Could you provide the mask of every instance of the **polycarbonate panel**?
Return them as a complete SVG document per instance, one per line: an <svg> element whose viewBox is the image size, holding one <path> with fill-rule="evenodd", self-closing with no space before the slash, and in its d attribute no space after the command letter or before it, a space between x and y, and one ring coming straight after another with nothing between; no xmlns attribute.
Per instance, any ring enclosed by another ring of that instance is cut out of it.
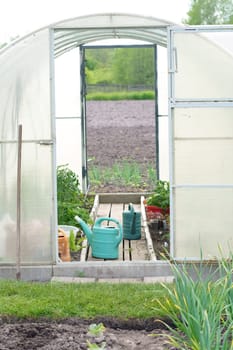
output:
<svg viewBox="0 0 233 350"><path fill-rule="evenodd" d="M229 251L233 252L233 188L178 188L174 190L174 213L176 218L174 230L174 254L176 258L189 259L195 258L214 259L222 255L226 257L229 256Z"/></svg>
<svg viewBox="0 0 233 350"><path fill-rule="evenodd" d="M57 147L56 145L57 157L57 165L66 165L79 176L80 188L82 188L82 154L81 131L81 118L73 119L65 119L57 119L56 121Z"/></svg>
<svg viewBox="0 0 233 350"><path fill-rule="evenodd" d="M167 48L157 46L157 76L158 82L157 80L158 88L158 111L159 115L168 115L168 80L167 63Z"/></svg>
<svg viewBox="0 0 233 350"><path fill-rule="evenodd" d="M79 48L76 48L61 56L55 60L55 82L56 86L55 91L56 115L57 118L79 117L81 113L80 100L80 59Z"/></svg>
<svg viewBox="0 0 233 350"><path fill-rule="evenodd" d="M175 149L176 151L174 159L175 167L175 181L179 184L185 184L189 183L196 184L228 184L233 183L233 140L219 140L208 141L210 140L181 141L175 141Z"/></svg>
<svg viewBox="0 0 233 350"><path fill-rule="evenodd" d="M9 253L9 259L15 256L16 242L16 202L17 180L16 176L17 172L17 144L0 144L0 208L0 238L1 242L0 247L0 264L6 260ZM12 247L11 249L7 248L6 241L8 240ZM11 252L13 249L13 254Z"/></svg>
<svg viewBox="0 0 233 350"><path fill-rule="evenodd" d="M53 195L53 190L51 170L51 145L41 145L38 143L24 143L22 146L22 170L21 193L21 263L49 263L52 259L51 246L53 231L52 233L53 204L51 199ZM17 191L17 143L10 144L2 144L0 148L1 152L1 161L0 194L1 198L0 215L0 237L1 241L0 254L0 263L16 263L16 239L17 209L16 205ZM4 167L1 166L3 161L5 162Z"/></svg>
<svg viewBox="0 0 233 350"><path fill-rule="evenodd" d="M80 52L79 48L77 48L61 56L55 60L55 79L56 87L55 91L56 109L56 149L57 165L66 165L79 176L80 186L82 185L82 145L81 118L80 75Z"/></svg>
<svg viewBox="0 0 233 350"><path fill-rule="evenodd" d="M122 14L112 13L106 13L104 14L96 14L85 16L73 18L63 21L58 22L53 25L54 28L87 28L108 27L112 27L116 28L121 26L126 27L134 26L137 27L156 26L160 27L162 26L166 26L172 22L165 21L157 18L151 17L142 16L133 14L128 14L120 13Z"/></svg>
<svg viewBox="0 0 233 350"><path fill-rule="evenodd" d="M104 41L110 39L132 39L160 45L165 46L167 42L166 29L150 28L139 28L141 27L133 28L119 28L87 28L85 30L73 29L55 29L55 56L57 57L66 52L73 49L79 45L84 45L90 43L94 43L97 41Z"/></svg>
<svg viewBox="0 0 233 350"><path fill-rule="evenodd" d="M115 39L134 39L148 42L164 46L166 46L167 40L167 26L172 23L160 19L130 14L116 14L113 13L109 14L99 14L79 17L56 23L53 25L55 37L54 45L55 49L55 55L56 57L69 50L79 45L81 45L94 42L98 40Z"/></svg>
<svg viewBox="0 0 233 350"><path fill-rule="evenodd" d="M53 203L53 181L51 168L52 160L51 158L52 154L51 150L52 146L50 145L28 144L23 144L23 154L24 156L22 166L23 175L22 182L22 198L23 202L22 211L22 223L23 237L25 239L22 252L23 260L27 262L47 263L51 262L52 256L52 249L51 242L53 242L52 238L55 234L52 230L54 226Z"/></svg>
<svg viewBox="0 0 233 350"><path fill-rule="evenodd" d="M49 30L47 29L29 36L19 42L6 50L0 56L0 79L1 83L0 96L1 105L0 112L0 119L1 129L0 140L17 140L17 128L18 124L22 124L23 128L23 139L32 140L47 139L51 139L50 98L50 85L49 34Z"/></svg>
<svg viewBox="0 0 233 350"><path fill-rule="evenodd" d="M184 32L174 34L174 46L176 50L176 58L174 58L176 62L175 87L175 97L184 99L213 98L233 98L232 82L233 80L233 56L227 47L225 48L218 41L207 38L207 34ZM233 32L228 32L228 40L232 42L233 40ZM210 35L212 39L214 38Z"/></svg>
<svg viewBox="0 0 233 350"><path fill-rule="evenodd" d="M157 61L158 73L157 71L158 79L158 103L159 125L159 172L161 180L169 180L169 151L168 144L169 146L168 123L168 88L167 84L168 80L167 63L167 49L159 46L157 46Z"/></svg>
<svg viewBox="0 0 233 350"><path fill-rule="evenodd" d="M182 184L233 184L233 108L197 108L179 109L177 108L174 113L174 175L175 183Z"/></svg>
<svg viewBox="0 0 233 350"><path fill-rule="evenodd" d="M0 263L16 263L16 258L17 176L18 125L22 124L22 175L21 198L21 263L26 264L50 263L54 261L54 249L52 245L54 234L53 229L55 225L54 218L54 197L52 176L53 172L52 161L51 111L50 68L50 57L49 28L27 36L0 53L0 80L1 84L0 95L1 104L0 113L0 170L0 237L1 241L0 254Z"/></svg>
<svg viewBox="0 0 233 350"><path fill-rule="evenodd" d="M184 108L179 108L175 109L174 116L174 137L177 138L189 139L199 138L201 139L209 137L211 139L218 138L233 139L233 107L222 108L218 107L214 108L207 106L206 107Z"/></svg>

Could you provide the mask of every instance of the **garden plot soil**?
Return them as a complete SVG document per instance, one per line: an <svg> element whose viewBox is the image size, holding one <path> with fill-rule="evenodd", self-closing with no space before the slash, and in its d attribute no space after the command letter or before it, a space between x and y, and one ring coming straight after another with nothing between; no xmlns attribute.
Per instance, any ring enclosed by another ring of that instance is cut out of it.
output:
<svg viewBox="0 0 233 350"><path fill-rule="evenodd" d="M116 162L120 163L124 160L130 160L139 164L144 170L144 176L146 176L148 165L153 164L155 167L155 102L152 100L139 101L135 100L126 101L87 101L87 144L88 164L98 165L100 167L112 167ZM133 186L123 187L113 183L108 183L95 188L96 192L139 192L139 189ZM140 191L151 191L151 188L141 188Z"/></svg>
<svg viewBox="0 0 233 350"><path fill-rule="evenodd" d="M99 349L112 350L158 350L167 349L174 350L176 349L168 344L165 334L168 334L168 331L164 329L158 329L158 322L153 320L143 321L138 320L120 321L113 319L101 319L89 321L81 319L73 319L62 320L58 322L42 320L37 321L33 320L28 320L24 321L9 319L0 319L0 350L12 349L13 350L32 350L36 349L51 350L81 350L92 349L87 344L89 343L98 345ZM88 333L90 324L102 322L106 328L102 335L98 336L94 336ZM105 347L102 346L105 342Z"/></svg>
<svg viewBox="0 0 233 350"><path fill-rule="evenodd" d="M101 349L101 344L106 343L105 349L124 350L150 350L175 349L168 345L165 335L169 333L161 323L154 320L142 320L136 319L127 321L105 318L89 321L77 318L71 318L57 322L48 320L19 320L0 317L0 350L10 349L15 350L32 350L36 349L51 350L88 350L87 341L93 344L98 344ZM88 156L94 163L104 167L113 165L115 161L120 161L124 159L131 159L146 167L150 163L155 163L155 152L154 101L138 101L96 102L87 102L87 141ZM124 188L115 184L108 184L98 188L98 192L139 192L138 188L131 187ZM89 324L103 322L106 329L101 337L94 337L88 334Z"/></svg>

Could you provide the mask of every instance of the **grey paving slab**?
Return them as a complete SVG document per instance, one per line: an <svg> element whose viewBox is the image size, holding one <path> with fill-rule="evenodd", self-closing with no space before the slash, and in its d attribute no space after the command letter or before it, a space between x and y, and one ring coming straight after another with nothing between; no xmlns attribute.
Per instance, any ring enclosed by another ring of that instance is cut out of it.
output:
<svg viewBox="0 0 233 350"><path fill-rule="evenodd" d="M174 281L174 276L155 276L136 278L126 278L128 277L122 278L102 278L72 277L63 276L59 277L52 277L51 282L72 283L106 283L116 284L123 283L144 283L148 284L159 283L173 283Z"/></svg>

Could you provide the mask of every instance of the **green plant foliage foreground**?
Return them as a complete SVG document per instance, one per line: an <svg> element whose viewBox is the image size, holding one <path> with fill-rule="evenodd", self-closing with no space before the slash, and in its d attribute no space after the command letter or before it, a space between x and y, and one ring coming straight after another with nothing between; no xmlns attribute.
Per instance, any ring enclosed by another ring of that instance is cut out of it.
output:
<svg viewBox="0 0 233 350"><path fill-rule="evenodd" d="M156 183L155 189L153 194L147 198L147 204L157 206L163 209L165 209L169 208L170 198L170 189L169 182L167 181L158 180Z"/></svg>
<svg viewBox="0 0 233 350"><path fill-rule="evenodd" d="M169 337L172 345L179 349L206 350L233 350L233 286L232 282L233 264L232 256L230 260L220 260L217 271L213 272L206 276L202 268L195 268L195 265L188 269L181 269L181 265L173 265L173 270L175 277L175 288L171 289L164 286L169 296L165 302L159 301L160 307L171 319L176 328L167 327L172 331L172 336ZM191 277L191 273L196 277Z"/></svg>
<svg viewBox="0 0 233 350"><path fill-rule="evenodd" d="M126 319L134 317L141 318L158 318L164 315L162 311L160 313L158 301L163 303L168 294L160 284L134 284L84 283L80 284L76 283L71 284L55 283L42 283L15 281L6 281L2 280L0 283L0 315L4 316L13 316L23 318L32 317L37 318L41 317L54 318L56 319L70 317L92 318L100 316L109 316ZM154 307L159 308L155 313Z"/></svg>
<svg viewBox="0 0 233 350"><path fill-rule="evenodd" d="M90 222L90 218L89 214L93 204L93 199L85 196L81 191L79 187L80 185L77 175L65 165L63 166L58 166L57 171L57 192L58 214L58 224L63 225L70 225L77 226L76 220L74 219L76 215L80 216L85 222Z"/></svg>
<svg viewBox="0 0 233 350"><path fill-rule="evenodd" d="M91 164L89 166L89 178L91 186L96 186L105 185L111 183L118 185L127 186L132 186L138 188L144 188L148 187L150 188L155 185L156 181L156 171L153 164L147 164L147 169L143 169L144 167L136 162L131 160L124 160L121 162L116 162L110 167L101 167L97 165Z"/></svg>

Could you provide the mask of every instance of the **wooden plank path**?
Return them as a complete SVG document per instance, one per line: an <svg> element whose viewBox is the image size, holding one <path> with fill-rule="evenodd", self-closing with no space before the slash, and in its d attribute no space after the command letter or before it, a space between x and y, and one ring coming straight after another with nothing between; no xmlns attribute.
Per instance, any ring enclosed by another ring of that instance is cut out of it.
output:
<svg viewBox="0 0 233 350"><path fill-rule="evenodd" d="M115 261L138 261L149 260L146 237L145 238L145 233L143 225L143 220L141 220L141 239L128 241L129 240L124 240L120 243L119 248L119 258ZM121 203L100 203L97 210L96 217L111 217L117 219L122 225L122 215L123 211L128 209L128 205ZM93 258L91 252L91 247L89 247L87 254L87 261L103 261L104 259ZM135 211L140 212L141 210L141 204L133 204ZM112 222L111 225L112 227Z"/></svg>

